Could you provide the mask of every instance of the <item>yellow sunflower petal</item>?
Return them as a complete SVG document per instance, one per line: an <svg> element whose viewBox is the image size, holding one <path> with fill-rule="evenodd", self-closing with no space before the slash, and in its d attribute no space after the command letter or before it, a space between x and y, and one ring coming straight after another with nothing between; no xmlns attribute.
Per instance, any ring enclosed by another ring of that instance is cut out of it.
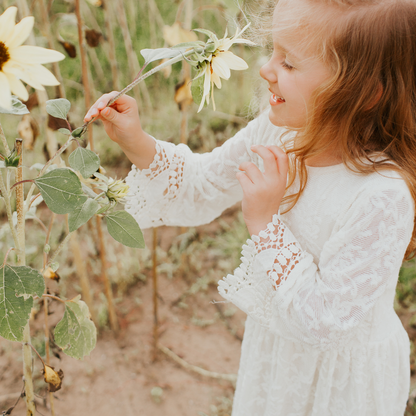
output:
<svg viewBox="0 0 416 416"><path fill-rule="evenodd" d="M11 101L11 93L10 86L8 80L6 76L3 72L0 72L0 107L4 108L5 109L11 109L12 106Z"/></svg>
<svg viewBox="0 0 416 416"><path fill-rule="evenodd" d="M221 79L214 71L211 75L211 78L214 83L218 89L221 89Z"/></svg>
<svg viewBox="0 0 416 416"><path fill-rule="evenodd" d="M34 88L40 90L44 90L41 82L35 77L33 69L34 69L35 65L23 65L17 62L9 61L2 68L3 72L15 75L19 79L23 81Z"/></svg>
<svg viewBox="0 0 416 416"><path fill-rule="evenodd" d="M29 97L27 90L24 86L22 82L14 75L9 73L5 73L6 76L8 80L10 87L12 93L19 97L22 101L27 101Z"/></svg>
<svg viewBox="0 0 416 416"><path fill-rule="evenodd" d="M15 26L13 31L8 38L5 43L7 47L11 50L23 44L30 34L33 28L34 22L34 16L29 16L24 18Z"/></svg>
<svg viewBox="0 0 416 416"><path fill-rule="evenodd" d="M199 108L198 107L198 112L200 112L204 106L206 100L208 105L209 103L209 97L211 82L210 77L211 79L210 64L206 65L204 82L204 86L203 93Z"/></svg>
<svg viewBox="0 0 416 416"><path fill-rule="evenodd" d="M17 11L17 7L12 6L5 10L3 14L0 17L0 41L4 42L5 43L12 32L15 25L15 20Z"/></svg>
<svg viewBox="0 0 416 416"><path fill-rule="evenodd" d="M248 66L246 62L241 58L232 53L232 52L227 51L219 54L218 55L216 59L221 59L228 68L234 70L243 70L248 68Z"/></svg>
<svg viewBox="0 0 416 416"><path fill-rule="evenodd" d="M229 79L231 74L229 68L227 64L222 58L223 53L220 53L212 59L212 63L211 63L213 71L220 77L225 79Z"/></svg>
<svg viewBox="0 0 416 416"><path fill-rule="evenodd" d="M34 46L24 45L16 48L10 51L10 55L11 59L19 62L25 64L42 64L60 61L64 59L65 55L57 51L40 47Z"/></svg>

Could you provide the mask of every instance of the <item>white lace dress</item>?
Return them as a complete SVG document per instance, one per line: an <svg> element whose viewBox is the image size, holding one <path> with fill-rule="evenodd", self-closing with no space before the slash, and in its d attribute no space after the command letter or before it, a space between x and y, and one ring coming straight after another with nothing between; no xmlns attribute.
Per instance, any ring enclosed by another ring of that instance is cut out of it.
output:
<svg viewBox="0 0 416 416"><path fill-rule="evenodd" d="M410 192L402 179L394 172L364 176L353 173L342 164L323 168L308 167L309 179L304 193L294 208L287 214L274 216L273 221L257 236L252 236L243 247L240 267L219 282L219 294L248 314L232 416L403 416L409 389L409 338L393 308L394 299L399 270L413 229L414 207ZM235 176L239 163L250 159L262 167L261 160L249 149L252 144L278 144L282 129L274 126L262 115L220 147L207 154L193 154L187 146L157 141L157 154L149 169L140 171L133 167L127 178L130 194L126 208L144 228L165 225L195 226L210 222L242 197L241 188Z"/></svg>

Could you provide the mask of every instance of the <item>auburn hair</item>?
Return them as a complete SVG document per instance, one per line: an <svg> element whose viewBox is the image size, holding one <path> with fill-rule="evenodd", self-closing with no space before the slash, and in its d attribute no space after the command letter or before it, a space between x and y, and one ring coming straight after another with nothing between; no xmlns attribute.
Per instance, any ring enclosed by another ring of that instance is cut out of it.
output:
<svg viewBox="0 0 416 416"><path fill-rule="evenodd" d="M416 205L416 0L279 0L275 13L283 12L278 25L271 30L279 32L279 36L286 36L306 29L308 34L300 47L314 48L315 54L332 68L333 76L317 89L312 96L312 103L305 127L298 129L295 138L290 140L286 149L290 160L288 188L299 178L299 192L284 197L283 202L288 211L296 204L305 188L307 180L306 160L336 147L343 162L349 169L362 174L392 170L397 171L406 182ZM405 254L405 260L414 257L416 253L416 228L414 228L411 241ZM290 10L289 17L285 19L285 9Z"/></svg>

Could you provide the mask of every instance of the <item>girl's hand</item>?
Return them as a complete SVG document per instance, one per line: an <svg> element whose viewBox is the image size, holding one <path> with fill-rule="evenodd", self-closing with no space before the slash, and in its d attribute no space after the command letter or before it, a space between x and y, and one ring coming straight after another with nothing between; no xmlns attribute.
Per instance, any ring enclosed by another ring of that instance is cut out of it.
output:
<svg viewBox="0 0 416 416"><path fill-rule="evenodd" d="M83 120L86 122L90 121L93 117L99 116L97 118L103 121L105 130L109 137L123 148L130 149L137 147L143 132L141 125L136 101L131 97L124 95L119 98L116 102L109 107L106 107L109 101L118 94L117 90L100 97L87 113Z"/></svg>
<svg viewBox="0 0 416 416"><path fill-rule="evenodd" d="M236 176L242 187L244 195L242 202L242 211L245 222L251 235L257 235L260 231L265 229L268 223L272 221L273 215L278 213L281 201L284 195L286 188L288 168L288 158L284 151L276 146L267 146L257 145L251 147L251 150L256 153L263 159L265 172L263 174L253 162L244 162L238 167L242 172L238 172Z"/></svg>

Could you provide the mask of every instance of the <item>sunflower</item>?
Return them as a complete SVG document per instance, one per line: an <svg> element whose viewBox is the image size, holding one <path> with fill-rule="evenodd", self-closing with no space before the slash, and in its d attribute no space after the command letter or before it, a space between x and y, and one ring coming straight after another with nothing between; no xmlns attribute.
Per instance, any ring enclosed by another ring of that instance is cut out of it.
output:
<svg viewBox="0 0 416 416"><path fill-rule="evenodd" d="M66 58L62 53L52 50L34 46L22 45L29 35L32 30L34 23L34 17L31 16L23 18L17 25L15 22L17 7L8 7L0 17L0 106L6 109L10 109L12 105L11 94L13 93L25 102L28 98L28 93L21 80L34 88L40 90L44 90L44 85L49 86L59 85L59 83L53 74L41 65L48 63L60 61Z"/></svg>

